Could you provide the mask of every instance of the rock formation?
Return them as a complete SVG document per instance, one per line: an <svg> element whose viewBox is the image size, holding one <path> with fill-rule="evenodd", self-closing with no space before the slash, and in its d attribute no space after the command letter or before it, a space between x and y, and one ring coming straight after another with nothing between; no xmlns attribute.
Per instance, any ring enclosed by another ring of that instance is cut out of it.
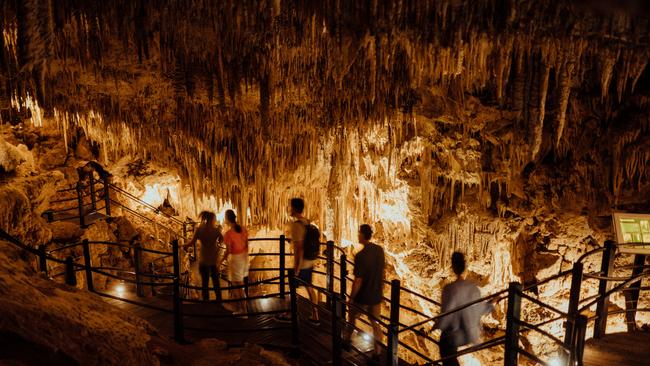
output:
<svg viewBox="0 0 650 366"><path fill-rule="evenodd" d="M0 141L2 174L15 174L28 181L30 169L61 170L56 179L73 179L72 161L97 159L114 174L116 184L157 207L166 199L182 218L195 216L202 209L222 211L233 206L254 229L279 230L288 219L286 205L291 196L306 198L308 215L320 225L327 237L347 246L356 240L357 225L371 222L389 255L390 275L435 298L448 274L449 255L454 249L468 253L471 272L487 292L502 288L511 279L531 283L568 268L581 254L612 237L610 214L615 210L650 210L650 14L646 2L480 0L325 1L314 3L289 0L249 2L168 0L161 2L9 2L0 9L0 119L9 125L25 124ZM14 213L40 200L34 192L1 213L3 222L40 241L47 237L29 222L17 222ZM541 296L566 304L566 284L554 283L540 290ZM40 131L61 134L61 144L39 137ZM0 187L0 195L20 196L11 187Z"/></svg>

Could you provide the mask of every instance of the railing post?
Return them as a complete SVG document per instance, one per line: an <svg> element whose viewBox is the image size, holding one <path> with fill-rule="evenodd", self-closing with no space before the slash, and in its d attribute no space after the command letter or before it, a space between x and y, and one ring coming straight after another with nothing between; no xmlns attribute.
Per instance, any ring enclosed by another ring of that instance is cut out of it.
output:
<svg viewBox="0 0 650 366"><path fill-rule="evenodd" d="M341 318L345 320L346 318L346 304L345 306L347 295L347 257L344 253L340 257L340 281L339 285L340 287L339 292L339 296L341 300Z"/></svg>
<svg viewBox="0 0 650 366"><path fill-rule="evenodd" d="M332 343L332 363L334 366L338 366L342 364L342 347L341 328L340 319L345 319L341 317L340 311L341 307L340 308L341 303L336 294L332 294L330 297L331 307L331 321Z"/></svg>
<svg viewBox="0 0 650 366"><path fill-rule="evenodd" d="M51 210L46 210L48 211L44 211L41 216L45 216L48 223L50 223L54 221L54 212Z"/></svg>
<svg viewBox="0 0 650 366"><path fill-rule="evenodd" d="M173 273L174 277L173 284L173 304L174 326L174 338L177 342L182 343L184 342L184 334L182 308L182 301L180 291L180 264L178 240L174 240L170 243L172 244L173 260Z"/></svg>
<svg viewBox="0 0 650 366"><path fill-rule="evenodd" d="M82 243L83 247L84 264L85 268L87 287L88 291L93 292L95 291L94 288L92 269L92 265L90 253L89 241L85 238Z"/></svg>
<svg viewBox="0 0 650 366"><path fill-rule="evenodd" d="M141 244L138 242L133 243L134 253L134 265L135 271L136 289L136 293L138 297L144 297L144 287L142 284L143 280L142 271L142 253Z"/></svg>
<svg viewBox="0 0 650 366"><path fill-rule="evenodd" d="M588 318L584 315L578 315L576 319L575 330L575 340L572 348L574 352L573 361L570 365L583 366L583 359L585 343Z"/></svg>
<svg viewBox="0 0 650 366"><path fill-rule="evenodd" d="M334 285L334 241L326 241L326 273L327 277L326 282L326 286L328 294L327 297L327 304L331 303L331 294L333 293Z"/></svg>
<svg viewBox="0 0 650 366"><path fill-rule="evenodd" d="M68 256L65 260L65 270L64 274L65 278L65 282L67 285L74 286L76 287L77 283L76 274L73 262L73 258L72 256Z"/></svg>
<svg viewBox="0 0 650 366"><path fill-rule="evenodd" d="M399 280L396 279L391 281L390 313L390 323L388 326L387 349L387 365L393 366L397 366L399 361L398 351L399 341L399 325L400 303L400 293L401 285Z"/></svg>
<svg viewBox="0 0 650 366"><path fill-rule="evenodd" d="M636 311L638 307L638 302L640 294L640 290L642 279L639 280L629 285L630 291L624 291L626 314L625 312L628 332L633 332L637 330L636 321ZM640 275L644 270L646 255L642 254L636 254L635 257L631 277L629 278L634 278Z"/></svg>
<svg viewBox="0 0 650 366"><path fill-rule="evenodd" d="M289 269L290 303L291 327L291 342L293 347L295 351L299 351L298 347L300 343L299 339L298 316L297 291L297 280L294 274L293 269Z"/></svg>
<svg viewBox="0 0 650 366"><path fill-rule="evenodd" d="M78 181L76 186L77 196L78 206L79 220L79 224L81 227L85 227L85 214L83 206L83 185L81 181Z"/></svg>
<svg viewBox="0 0 650 366"><path fill-rule="evenodd" d="M505 347L504 366L516 366L518 362L519 321L521 314L521 297L522 285L516 282L511 282L509 286L508 295L505 342Z"/></svg>
<svg viewBox="0 0 650 366"><path fill-rule="evenodd" d="M110 205L110 198L109 193L110 189L109 184L109 176L105 175L102 175L101 178L102 178L104 187L103 186L104 191L105 209L105 215L107 216L111 216Z"/></svg>
<svg viewBox="0 0 650 366"><path fill-rule="evenodd" d="M285 298L285 285L286 277L285 260L286 260L285 256L286 252L285 245L285 239L286 241L285 235L280 235L279 246L279 292L281 298Z"/></svg>
<svg viewBox="0 0 650 366"><path fill-rule="evenodd" d="M565 332L564 345L570 350L567 365L572 365L572 363L575 358L575 352L572 346L576 343L574 340L576 329L576 319L579 314L578 309L580 298L581 285L583 276L583 263L577 262L573 264L572 272L569 303L567 314L568 314L565 326L566 327Z"/></svg>
<svg viewBox="0 0 650 366"><path fill-rule="evenodd" d="M597 316L594 328L594 338L600 338L606 334L607 316L609 301L609 297L605 295L609 288L609 282L605 279L601 279L599 282L599 295L597 303L596 316ZM613 241L609 240L604 243L605 249L603 253L601 265L601 276L605 277L609 277L613 268L616 250L616 245Z"/></svg>
<svg viewBox="0 0 650 366"><path fill-rule="evenodd" d="M89 175L89 183L91 199L91 205L92 211L96 211L96 195L95 188L94 184L95 184L94 174L92 171Z"/></svg>
<svg viewBox="0 0 650 366"><path fill-rule="evenodd" d="M39 263L38 267L40 272L43 272L46 277L48 276L47 259L46 249L46 245L42 244L37 247L38 251Z"/></svg>

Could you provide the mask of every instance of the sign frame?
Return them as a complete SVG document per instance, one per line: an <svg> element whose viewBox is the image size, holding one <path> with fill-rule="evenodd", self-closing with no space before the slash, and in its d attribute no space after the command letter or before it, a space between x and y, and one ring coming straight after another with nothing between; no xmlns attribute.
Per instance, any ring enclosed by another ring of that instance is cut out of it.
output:
<svg viewBox="0 0 650 366"><path fill-rule="evenodd" d="M650 255L650 214L622 212L614 212L612 215L612 224L613 224L616 236L616 240L619 245L617 248L618 251L624 253L630 253ZM639 227L638 234L627 232L623 226L624 222L621 220L626 220L631 221L627 224L635 224L632 219L639 221ZM634 236L631 239L630 235L640 235L639 240L634 240ZM624 244L640 244L629 246Z"/></svg>

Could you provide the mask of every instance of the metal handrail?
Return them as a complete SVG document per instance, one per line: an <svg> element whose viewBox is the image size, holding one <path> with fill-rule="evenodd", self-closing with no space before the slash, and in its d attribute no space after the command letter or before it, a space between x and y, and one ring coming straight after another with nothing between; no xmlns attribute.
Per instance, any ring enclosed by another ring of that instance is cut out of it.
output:
<svg viewBox="0 0 650 366"><path fill-rule="evenodd" d="M455 354L441 358L430 363L424 364L427 366L436 366L442 363L443 361L458 357L463 355L472 353L497 346L505 343L505 336L501 336L499 337L493 338L477 345L463 349Z"/></svg>
<svg viewBox="0 0 650 366"><path fill-rule="evenodd" d="M650 271L645 271L632 277L618 285L607 291L603 295L598 297L585 305L582 306L578 311L578 313L581 313L590 307L597 304L602 298L607 298L613 294L625 288L632 283L635 282L644 277L650 275Z"/></svg>
<svg viewBox="0 0 650 366"><path fill-rule="evenodd" d="M600 247L595 249L594 249L585 253L581 256L580 256L576 262L581 263L582 263L585 258L599 252L605 251L606 248L604 247Z"/></svg>
<svg viewBox="0 0 650 366"><path fill-rule="evenodd" d="M111 198L110 197L110 202L119 206L124 209L125 209L132 214L142 219L159 226L160 227L165 231L167 231L170 233L178 236L181 237L177 231L163 224L159 223L152 219L138 212L115 200Z"/></svg>
<svg viewBox="0 0 650 366"><path fill-rule="evenodd" d="M463 305L423 320L415 323L405 328L399 330L400 333L405 331L414 329L423 325L430 322L435 321L443 317L457 312L465 309L471 306L484 302L486 302L492 299L497 298L496 303L505 297L499 297L509 291L507 289L503 290L467 303Z"/></svg>
<svg viewBox="0 0 650 366"><path fill-rule="evenodd" d="M563 350L568 351L571 349L565 345L564 342L555 336L546 331L542 329L538 326L524 321L523 320L513 319L515 323L528 329L533 330L545 336L550 339L561 347Z"/></svg>
<svg viewBox="0 0 650 366"><path fill-rule="evenodd" d="M123 189L109 182L109 187L120 193L125 195L132 200L148 208L153 211L157 214L162 214L162 215L178 224L183 225L185 222L178 219L160 210L156 207L140 199Z"/></svg>
<svg viewBox="0 0 650 366"><path fill-rule="evenodd" d="M523 298L545 309L551 310L552 311L563 316L568 317L568 314L548 304L546 304L539 300L534 298L533 297L522 292L518 294Z"/></svg>

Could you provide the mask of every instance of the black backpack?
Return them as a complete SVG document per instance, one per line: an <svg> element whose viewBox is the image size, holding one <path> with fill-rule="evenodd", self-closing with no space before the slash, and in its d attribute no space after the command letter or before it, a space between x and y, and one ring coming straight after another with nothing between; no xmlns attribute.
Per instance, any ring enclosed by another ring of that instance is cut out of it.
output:
<svg viewBox="0 0 650 366"><path fill-rule="evenodd" d="M314 260L320 255L320 232L318 228L310 223L308 223L304 225L305 227L305 238L303 242L303 259Z"/></svg>

